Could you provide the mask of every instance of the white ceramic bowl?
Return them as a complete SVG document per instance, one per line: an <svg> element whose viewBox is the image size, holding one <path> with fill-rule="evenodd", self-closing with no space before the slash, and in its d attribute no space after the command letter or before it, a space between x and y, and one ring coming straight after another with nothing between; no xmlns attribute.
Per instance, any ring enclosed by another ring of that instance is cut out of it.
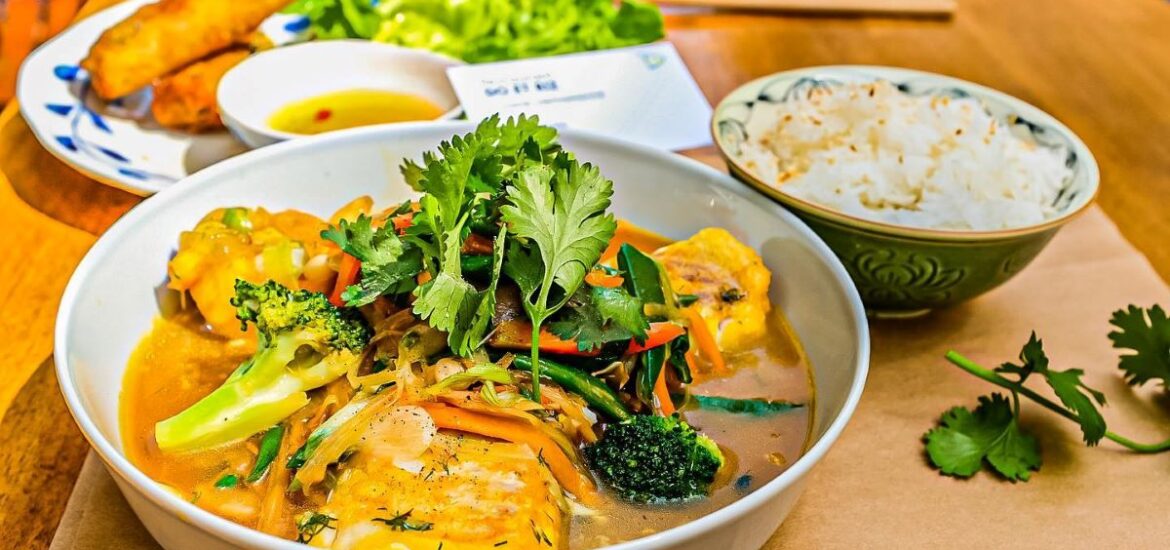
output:
<svg viewBox="0 0 1170 550"><path fill-rule="evenodd" d="M465 62L436 53L364 40L333 40L305 43L273 49L252 56L229 71L221 80L217 92L217 100L224 124L240 141L254 148L304 136L271 128L267 122L277 110L289 104L333 92L357 89L378 90L407 93L428 99L444 111L438 120L455 119L461 112L458 100L447 77L446 69Z"/></svg>
<svg viewBox="0 0 1170 550"><path fill-rule="evenodd" d="M158 291L166 279L165 263L177 245L178 233L193 226L208 210L225 205L260 205L273 210L295 208L325 216L355 196L367 193L386 206L412 195L396 169L403 157L417 158L443 140L471 129L470 124L446 122L364 128L291 141L248 153L208 168L157 194L119 220L96 244L79 265L66 290L57 319L55 360L61 389L75 419L150 532L168 549L297 548L296 544L254 531L213 515L168 492L131 464L123 454L118 420L119 394L127 359L160 310ZM843 267L828 248L798 219L762 196L703 164L650 148L567 130L561 142L584 160L595 163L615 182L614 209L616 215L672 238L684 238L707 226L722 226L760 252L775 275L770 298L785 311L812 361L817 390L810 448L780 476L736 502L696 521L615 547L619 549L754 549L760 547L782 522L800 494L811 468L826 454L852 414L863 387L869 363L869 336L861 302Z"/></svg>

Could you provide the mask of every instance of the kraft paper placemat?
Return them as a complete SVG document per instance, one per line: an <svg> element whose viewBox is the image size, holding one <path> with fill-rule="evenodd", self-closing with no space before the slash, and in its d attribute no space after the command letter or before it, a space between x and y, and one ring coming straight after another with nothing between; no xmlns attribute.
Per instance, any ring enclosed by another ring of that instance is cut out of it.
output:
<svg viewBox="0 0 1170 550"><path fill-rule="evenodd" d="M873 361L864 397L842 437L814 472L800 503L765 548L1146 548L1165 547L1170 534L1164 511L1170 510L1170 456L1136 456L1106 441L1098 448L1083 447L1076 426L1025 402L1023 425L1038 436L1043 450L1044 467L1027 483L1011 484L983 472L966 481L941 476L927 466L920 438L947 408L957 405L973 407L977 398L993 387L949 365L941 357L951 347L990 367L1014 358L1031 330L1039 332L1055 368L1084 368L1088 384L1107 393L1110 405L1104 412L1112 430L1140 441L1160 441L1170 435L1170 411L1152 388L1134 392L1125 385L1117 368L1117 356L1106 336L1111 312L1128 304L1170 304L1170 292L1142 255L1126 242L1106 216L1095 207L1060 233L1036 262L1007 285L975 301L913 321L873 322ZM129 550L157 548L132 513L95 456L89 456L52 545L54 549L119 548Z"/></svg>

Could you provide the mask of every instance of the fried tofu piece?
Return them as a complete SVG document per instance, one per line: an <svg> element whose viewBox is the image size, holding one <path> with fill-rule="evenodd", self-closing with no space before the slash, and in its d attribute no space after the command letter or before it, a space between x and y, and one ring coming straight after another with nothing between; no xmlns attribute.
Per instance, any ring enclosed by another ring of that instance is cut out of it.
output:
<svg viewBox="0 0 1170 550"><path fill-rule="evenodd" d="M216 92L219 82L226 72L247 58L251 53L248 48L240 47L217 53L158 80L155 84L151 110L155 120L165 128L194 132L204 132L223 128L218 109Z"/></svg>
<svg viewBox="0 0 1170 550"><path fill-rule="evenodd" d="M567 505L560 487L528 446L440 433L420 460L416 472L372 457L344 470L329 502L320 512L337 519L332 527L310 540L313 546L350 550L398 548L405 549L490 550L505 547L515 550L557 549L567 547Z"/></svg>
<svg viewBox="0 0 1170 550"><path fill-rule="evenodd" d="M151 83L156 79L217 51L223 50L242 41L268 17L288 4L289 0L163 0L143 7L102 34L80 65L90 73L93 88L100 98L110 100L127 95Z"/></svg>
<svg viewBox="0 0 1170 550"><path fill-rule="evenodd" d="M706 228L689 238L658 249L653 256L663 264L675 292L682 294L693 294L699 298L695 304L722 351L733 353L747 350L757 346L766 333L766 318L771 308L768 291L772 275L758 254L725 230L718 228Z"/></svg>

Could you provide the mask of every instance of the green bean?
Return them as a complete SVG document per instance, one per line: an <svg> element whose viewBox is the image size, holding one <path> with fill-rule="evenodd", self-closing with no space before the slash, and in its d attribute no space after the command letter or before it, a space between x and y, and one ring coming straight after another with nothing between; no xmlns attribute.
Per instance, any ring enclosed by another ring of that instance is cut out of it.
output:
<svg viewBox="0 0 1170 550"><path fill-rule="evenodd" d="M584 371L546 359L540 359L541 375L561 386L566 390L580 396L591 406L612 419L620 421L632 416L621 400L617 393L601 380ZM530 371L532 365L530 356L516 355L513 361L517 368Z"/></svg>
<svg viewBox="0 0 1170 550"><path fill-rule="evenodd" d="M764 416L776 414L803 407L803 404L777 400L755 399L739 399L716 396L696 395L689 396L700 409L718 410L735 414L745 414L755 416Z"/></svg>

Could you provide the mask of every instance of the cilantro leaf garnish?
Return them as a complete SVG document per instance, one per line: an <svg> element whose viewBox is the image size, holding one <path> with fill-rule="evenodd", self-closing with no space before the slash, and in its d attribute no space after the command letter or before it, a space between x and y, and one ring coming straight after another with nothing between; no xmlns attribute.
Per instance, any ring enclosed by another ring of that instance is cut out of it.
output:
<svg viewBox="0 0 1170 550"><path fill-rule="evenodd" d="M1127 309L1115 311L1109 323L1118 328L1108 335L1115 348L1133 351L1134 353L1121 355L1119 367L1124 371L1126 380L1130 385L1141 386L1150 381L1159 380L1164 388L1170 388L1170 319L1162 308L1156 304L1147 310L1131 304Z"/></svg>
<svg viewBox="0 0 1170 550"><path fill-rule="evenodd" d="M458 244L461 240L459 234L460 221L454 228L445 234L443 247L445 251L440 260L440 271L433 279L420 286L416 292L418 297L413 306L413 312L420 318L427 321L434 328L448 333L448 342L453 351L459 353L466 350L461 341L467 337L466 329L484 297L473 285L462 278Z"/></svg>
<svg viewBox="0 0 1170 550"><path fill-rule="evenodd" d="M391 518L372 518L372 521L384 524L392 530L397 531L429 531L433 529L435 523L421 520L412 519L413 510L409 510L401 514L397 514Z"/></svg>
<svg viewBox="0 0 1170 550"><path fill-rule="evenodd" d="M297 519L295 524L298 532L297 542L304 543L309 543L315 537L321 533L326 529L335 529L333 524L337 521L336 518L328 515L311 511L307 512Z"/></svg>
<svg viewBox="0 0 1170 550"><path fill-rule="evenodd" d="M322 231L321 237L337 244L342 251L361 261L360 280L357 285L352 285L343 291L342 298L348 306L355 307L366 305L382 294L401 294L414 289L414 278L422 269L421 256L417 248L400 240L390 225L373 228L372 218L363 214L354 221L341 220L337 226L332 226Z"/></svg>
<svg viewBox="0 0 1170 550"><path fill-rule="evenodd" d="M609 288L605 287L592 287L591 292L593 303L604 320L613 322L632 334L634 338L640 342L644 342L649 325L649 321L644 313L642 300L631 295L622 287Z"/></svg>
<svg viewBox="0 0 1170 550"><path fill-rule="evenodd" d="M594 351L611 342L627 342L633 338L644 340L649 324L642 310L642 302L621 288L611 288L582 286L549 324L549 332L565 340L576 340L579 351L586 352Z"/></svg>
<svg viewBox="0 0 1170 550"><path fill-rule="evenodd" d="M493 200L500 187L518 166L539 166L547 149L551 150L556 136L555 129L540 126L536 118L521 116L501 124L498 117L492 117L480 123L475 131L440 144L437 155L429 152L423 155L423 166L407 161L401 170L408 183L424 193L408 239L427 255L433 278L416 289L417 299L413 306L414 313L437 329L448 333L448 343L456 354L467 356L480 346L487 331L495 301L494 293L503 261L505 232L502 228L496 240L493 277L488 289L479 290L462 276L460 252L469 230L468 223L474 212L482 225L492 227L493 219L484 219L485 203Z"/></svg>
<svg viewBox="0 0 1170 550"><path fill-rule="evenodd" d="M493 246L493 264L490 281L485 290L478 292L472 300L475 307L470 317L465 317L466 321L457 323L449 335L449 342L456 353L462 356L469 356L481 345L487 334L496 303L496 292L501 272L505 249L506 230L501 227Z"/></svg>
<svg viewBox="0 0 1170 550"><path fill-rule="evenodd" d="M540 164L560 147L556 144L557 132L555 128L540 125L538 117L521 115L515 118L511 117L501 123L498 115L494 115L480 122L474 132L463 137L461 141L474 140L474 147L461 146L471 151L471 166L465 188L474 193L499 191L505 181L511 179L516 172L527 166ZM437 158L429 154L424 156L423 167L411 160L406 160L401 168L406 183L416 190L425 192L429 168ZM439 153L445 157L442 147Z"/></svg>
<svg viewBox="0 0 1170 550"><path fill-rule="evenodd" d="M513 246L506 261L509 275L521 288L523 306L533 324L532 353L534 397L539 398L539 330L544 321L565 305L582 283L587 272L597 261L616 230L616 222L611 214L606 213L612 193L612 182L602 177L598 169L590 164L581 164L565 155L558 155L554 160L554 167L532 166L521 171L506 189L507 204L500 208L502 218L507 223L512 234L528 242L528 248Z"/></svg>
<svg viewBox="0 0 1170 550"><path fill-rule="evenodd" d="M1011 403L1000 393L979 397L979 404L973 412L964 407L955 407L943 414L939 426L925 433L926 450L931 460L944 474L959 477L970 477L980 470L985 462L1010 481L1028 480L1032 471L1038 470L1041 465L1039 446L1035 438L1021 430Z"/></svg>

